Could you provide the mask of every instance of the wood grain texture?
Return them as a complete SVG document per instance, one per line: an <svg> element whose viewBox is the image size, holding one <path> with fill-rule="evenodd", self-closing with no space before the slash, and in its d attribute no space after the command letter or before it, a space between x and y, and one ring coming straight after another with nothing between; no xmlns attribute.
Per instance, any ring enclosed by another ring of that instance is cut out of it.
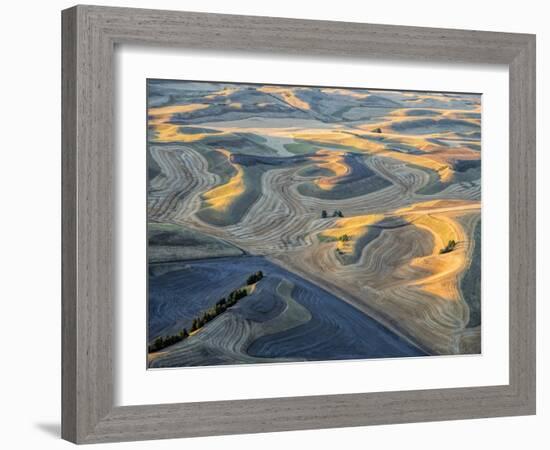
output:
<svg viewBox="0 0 550 450"><path fill-rule="evenodd" d="M62 28L63 34L63 140L63 297L62 301L63 393L62 436L71 442L86 443L260 432L528 414L535 413L535 39L533 35L349 23L86 6L77 6L63 12ZM215 50L355 59L377 58L425 61L507 64L510 73L510 385L467 388L177 404L114 407L112 355L115 263L113 257L114 209L116 200L114 195L113 164L115 160L113 112L113 55L115 44L141 44L183 47L202 51Z"/></svg>
<svg viewBox="0 0 550 450"><path fill-rule="evenodd" d="M76 314L77 306L76 273L77 260L76 253L76 158L76 63L77 59L76 46L76 39L63 38L62 46L62 197L62 349L62 436L72 441L76 440L76 364L77 359L76 342ZM72 9L62 15L62 33L64 37L75 36L75 16L76 10Z"/></svg>

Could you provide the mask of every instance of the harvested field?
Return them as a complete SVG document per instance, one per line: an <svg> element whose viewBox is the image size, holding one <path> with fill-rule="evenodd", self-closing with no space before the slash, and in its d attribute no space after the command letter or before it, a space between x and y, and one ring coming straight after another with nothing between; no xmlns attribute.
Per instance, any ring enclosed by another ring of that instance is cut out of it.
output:
<svg viewBox="0 0 550 450"><path fill-rule="evenodd" d="M182 342L167 348L150 362L152 367L164 367L261 362L372 358L381 357L422 356L424 352L350 305L309 282L261 257L235 257L169 264L169 272L165 264L155 265L156 271L149 277L152 287L148 313L157 320L150 322L149 336L151 340L160 335L171 334L183 326L189 329L190 323L184 320L174 326L172 317L193 317L200 311L209 308L226 292L243 284L251 271L259 269L266 274L250 295ZM174 291L182 291L177 302L170 300ZM197 280L201 280L201 286L197 286Z"/></svg>
<svg viewBox="0 0 550 450"><path fill-rule="evenodd" d="M149 261L149 341L190 328L192 319L233 290L242 287L249 275L262 269L266 275L250 295L205 325L200 331L157 354L150 354L150 367L158 367L480 353L481 187L481 107L479 95L185 82L151 80L149 117L148 178Z"/></svg>
<svg viewBox="0 0 550 450"><path fill-rule="evenodd" d="M200 259L211 257L233 256L242 255L243 251L232 245L219 239L185 227L181 225L158 223L148 223L148 261L152 263Z"/></svg>

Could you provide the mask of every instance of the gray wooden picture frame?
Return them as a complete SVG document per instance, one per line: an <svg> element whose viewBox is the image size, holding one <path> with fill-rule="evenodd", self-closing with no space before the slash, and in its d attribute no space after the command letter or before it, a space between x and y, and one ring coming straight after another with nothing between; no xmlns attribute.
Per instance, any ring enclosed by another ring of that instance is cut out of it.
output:
<svg viewBox="0 0 550 450"><path fill-rule="evenodd" d="M89 6L76 6L62 12L62 209L62 438L77 443L87 443L247 433L535 414L535 35L257 17ZM116 44L142 44L196 49L320 56L334 58L385 58L424 61L505 64L509 69L510 117L509 121L510 173L509 385L496 386L210 402L128 406L114 406L113 383L114 241L114 78L113 56Z"/></svg>

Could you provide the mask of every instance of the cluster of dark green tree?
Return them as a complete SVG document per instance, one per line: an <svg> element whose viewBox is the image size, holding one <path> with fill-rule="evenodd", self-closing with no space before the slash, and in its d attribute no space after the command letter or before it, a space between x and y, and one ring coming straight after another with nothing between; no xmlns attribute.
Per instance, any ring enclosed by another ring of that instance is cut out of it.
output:
<svg viewBox="0 0 550 450"><path fill-rule="evenodd" d="M332 215L332 217L344 217L343 212L339 210L335 210ZM323 218L327 218L328 216L328 214L326 210L322 210L321 217Z"/></svg>
<svg viewBox="0 0 550 450"><path fill-rule="evenodd" d="M246 288L242 288L231 292L227 299L223 298L220 300L213 306L204 312L202 314L200 317L193 319L190 331L193 332L203 327L207 323L212 320L216 317L224 312L229 308L234 305L242 298L248 295Z"/></svg>
<svg viewBox="0 0 550 450"><path fill-rule="evenodd" d="M156 352L181 341L189 336L188 331L184 328L176 335L172 335L164 337L160 337L156 338L152 345L149 345L148 348L149 353Z"/></svg>
<svg viewBox="0 0 550 450"><path fill-rule="evenodd" d="M246 283L247 285L251 285L259 281L263 278L263 272L261 271L259 271L249 276Z"/></svg>
<svg viewBox="0 0 550 450"><path fill-rule="evenodd" d="M194 332L203 327L204 325L236 304L239 300L248 295L247 287L237 289L231 292L227 298L220 299L216 304L205 311L198 317L193 319L190 332ZM153 353L180 342L189 336L189 332L184 327L178 334L169 336L156 338L152 345L148 345L148 352ZM248 277L245 285L249 286L256 283L262 279L264 275L262 271L258 271Z"/></svg>
<svg viewBox="0 0 550 450"><path fill-rule="evenodd" d="M455 248L457 244L458 243L454 240L449 240L447 245L445 248L441 249L439 253L442 254L448 253L453 251Z"/></svg>

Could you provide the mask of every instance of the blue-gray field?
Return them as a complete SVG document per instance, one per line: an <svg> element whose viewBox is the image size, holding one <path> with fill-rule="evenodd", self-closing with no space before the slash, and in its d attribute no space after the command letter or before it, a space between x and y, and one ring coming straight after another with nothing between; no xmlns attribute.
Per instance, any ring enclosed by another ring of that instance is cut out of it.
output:
<svg viewBox="0 0 550 450"><path fill-rule="evenodd" d="M208 329L233 328L228 336L239 335L233 339L211 339L211 333L203 332L174 345L166 356L161 356L152 362L151 367L164 367L179 366L184 358L187 365L204 365L258 362L377 358L386 357L421 356L427 354L355 308L312 283L258 256L241 256L156 265L151 265L149 280L149 336L154 338L168 331L175 333L184 327L191 328L191 319L212 306L229 291L244 285L250 273L261 270L266 274L252 294L244 298L235 306L208 324ZM288 302L295 302L304 312L301 321L293 311ZM281 291L286 282L289 291ZM182 318L174 323L173 317Z"/></svg>

